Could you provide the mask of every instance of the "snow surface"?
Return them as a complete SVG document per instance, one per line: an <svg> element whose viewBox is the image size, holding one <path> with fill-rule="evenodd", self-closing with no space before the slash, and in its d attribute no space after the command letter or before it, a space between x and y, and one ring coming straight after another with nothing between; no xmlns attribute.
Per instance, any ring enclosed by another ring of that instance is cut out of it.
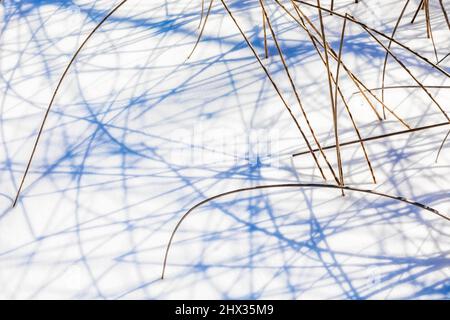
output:
<svg viewBox="0 0 450 320"><path fill-rule="evenodd" d="M96 24L120 1L5 0L1 5L0 38L0 298L185 299L307 299L409 299L450 298L450 222L423 209L390 199L348 190L343 198L339 190L316 188L265 189L242 192L219 198L196 209L179 228L169 255L165 280L160 280L165 250L171 233L181 216L197 203L222 192L260 185L294 183L335 183L322 157L318 156L328 180L324 182L310 155L291 157L294 153L309 150L270 82L220 2L215 0L203 37L192 57L185 61L197 40L201 1L129 0L94 34L71 67L56 98L17 207L10 209L50 98L71 57ZM448 216L450 212L450 142L445 145L437 164L435 158L449 126L440 127L367 142L366 146L378 182L375 186L359 143L341 148L345 183L350 186L399 196L431 206ZM322 146L335 144L326 70L305 32L271 0L266 0L272 23L306 111ZM379 88L385 51L358 25L348 22L342 61L370 88ZM421 88L386 90L385 102L413 128L447 121ZM363 138L406 129L391 114L381 123L343 70L339 82ZM350 1L335 1L337 12L348 13L377 30L390 34L405 1L362 1L358 5ZM410 4L395 38L435 63L436 58L426 29L423 11L413 25L409 23L420 0ZM259 1L226 1L261 58L264 53L264 39ZM263 60L311 142L312 137L306 126L273 41L269 35L269 58ZM450 79L395 44L392 50L424 85L450 86ZM450 34L438 1L431 1L430 16L439 59L450 52ZM388 59L386 85L417 85L393 58ZM327 39L337 52L343 19L324 13ZM358 139L340 99L338 123L341 142ZM428 89L445 110L450 113L450 89ZM317 9L300 6L318 27ZM325 152L337 173L336 150L330 149ZM439 64L450 73L450 57Z"/></svg>

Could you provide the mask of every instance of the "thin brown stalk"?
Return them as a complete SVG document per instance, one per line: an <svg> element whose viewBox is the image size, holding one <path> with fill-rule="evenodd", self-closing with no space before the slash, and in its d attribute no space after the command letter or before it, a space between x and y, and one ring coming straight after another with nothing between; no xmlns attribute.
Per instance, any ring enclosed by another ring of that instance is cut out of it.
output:
<svg viewBox="0 0 450 320"><path fill-rule="evenodd" d="M437 163L441 152L450 134L450 130L449 130L446 135L441 144L437 154L435 162Z"/></svg>
<svg viewBox="0 0 450 320"><path fill-rule="evenodd" d="M161 279L164 279L167 265L169 252L173 242L176 233L185 219L196 209L214 200L230 195L243 192L266 189L295 188L310 188L333 189L337 189L361 193L374 195L408 204L425 210L450 222L450 217L433 208L415 201L406 199L407 198L387 194L372 190L361 189L352 187L334 185L320 184L292 183L287 183L285 184L281 184L263 185L237 189L221 193L203 200L192 207L180 218L171 234L169 241L166 248L164 258L162 270Z"/></svg>
<svg viewBox="0 0 450 320"><path fill-rule="evenodd" d="M349 16L348 21L357 24L366 28L372 32L375 33L384 38L391 41L409 52L429 65L441 73L450 78L450 74L445 70L436 64L430 61L425 57L421 55L407 46L395 39L388 36L382 32L370 27L363 23L358 20L352 16ZM315 5L301 0L292 0L299 3L315 8L319 8ZM334 15L341 18L345 18L345 16L333 10ZM330 12L330 10L323 7L319 9L326 12Z"/></svg>
<svg viewBox="0 0 450 320"><path fill-rule="evenodd" d="M414 23L417 16L420 10L423 6L424 2L424 0L421 0L421 1L415 12L415 13L411 21L411 24Z"/></svg>
<svg viewBox="0 0 450 320"><path fill-rule="evenodd" d="M370 160L369 157L368 153L365 146L364 141L357 126L356 122L351 112L347 102L345 100L343 95L341 91L339 90L340 95L345 107L351 121L354 129L358 137L358 142L359 140L362 149L369 169L371 173L372 179L374 184L378 183L377 182L375 175L375 173Z"/></svg>
<svg viewBox="0 0 450 320"><path fill-rule="evenodd" d="M429 2L428 0L424 0L425 17L426 27L427 34L427 38L430 38L431 34L430 36L431 31L430 24L429 6Z"/></svg>
<svg viewBox="0 0 450 320"><path fill-rule="evenodd" d="M372 103L368 97L364 93L359 84L359 80L346 66L342 61L342 66L347 73L350 78L353 82L358 90L360 90L362 94L373 111L379 120L383 120L382 119L376 108ZM321 37L321 33L312 22L295 3L291 1L293 4L296 11L299 16L304 18L306 22L310 25L317 34ZM326 48L330 51L330 55L337 61L337 55L327 42ZM313 36L315 40L321 47L325 49L325 46L317 38Z"/></svg>
<svg viewBox="0 0 450 320"><path fill-rule="evenodd" d="M450 53L448 53L442 58L441 58L437 64L439 64L443 62L444 60L450 56Z"/></svg>
<svg viewBox="0 0 450 320"><path fill-rule="evenodd" d="M45 126L48 117L52 107L57 94L66 75L80 52L89 40L94 34L107 20L110 17L121 7L129 0L123 0L110 11L96 26L88 35L85 39L81 44L72 57L59 80L57 85L54 91L51 99L47 107L44 117L42 121L29 159L24 173L21 180L17 193L12 206L14 208L16 205L18 200L26 178L32 163L34 156Z"/></svg>
<svg viewBox="0 0 450 320"><path fill-rule="evenodd" d="M264 37L264 44L265 58L267 59L269 56L268 50L267 35L266 18L264 12L264 10L261 6L262 14L263 29Z"/></svg>
<svg viewBox="0 0 450 320"><path fill-rule="evenodd" d="M345 38L345 32L347 20L347 14L344 20L341 33L339 50L338 53L338 59L336 71L336 80L335 89L334 102L337 107L338 101L338 95L339 81L340 69L342 60L342 56L343 46Z"/></svg>
<svg viewBox="0 0 450 320"><path fill-rule="evenodd" d="M273 79L266 67L261 60L256 51L253 47L245 34L236 20L234 16L226 4L224 0L220 0L228 14L234 23L250 49L255 57L268 78L281 100L286 109L289 113L296 126L304 140L309 150L313 150L305 134L287 102L283 96L280 90ZM322 168L321 167L315 154L311 152L313 158L323 178L326 180L326 178Z"/></svg>
<svg viewBox="0 0 450 320"><path fill-rule="evenodd" d="M211 0L209 5L207 13L205 17L205 20L197 38L196 42L192 50L188 56L186 60L189 60L193 54L199 43L201 39L207 23L212 7L214 0Z"/></svg>
<svg viewBox="0 0 450 320"><path fill-rule="evenodd" d="M282 51L273 28L266 10L262 0L259 0L264 13L266 21L278 52L286 74L288 78L293 91L302 113L304 117L315 142L321 151L321 146L319 141L317 138L308 118L305 110L301 101L299 93L296 87L286 62ZM339 183L339 180L336 175L324 152L322 150L321 153L325 160L329 169L332 172L333 176L337 183Z"/></svg>
<svg viewBox="0 0 450 320"><path fill-rule="evenodd" d="M384 97L385 77L386 73L387 63L389 56L390 55L386 52L383 65L382 76L382 86L381 99L384 103L385 99ZM394 38L396 32L400 24L402 18L405 12L410 1L411 0L407 0L403 8L399 17L398 18L390 38ZM385 120L386 118L385 107L383 105L383 116ZM393 41L389 41L388 46L389 50L391 48L392 42Z"/></svg>
<svg viewBox="0 0 450 320"><path fill-rule="evenodd" d="M400 131L379 135L370 137L362 139L364 142L382 139L393 136L401 135L415 132L422 131L434 128L446 126L450 125L450 123L448 122L443 122L437 124L419 127L407 130ZM341 143L341 147L344 146L352 145L358 143L360 143L360 140L351 140L353 141L349 141ZM292 155L294 157L307 154L311 151L302 151L304 152L299 152ZM331 146L326 146L322 148L325 150L333 149L337 146L333 145L329 145ZM319 150L315 149L314 148L313 152L317 152Z"/></svg>
<svg viewBox="0 0 450 320"><path fill-rule="evenodd" d="M334 100L334 105L337 110L338 102L339 80L340 68L342 60L342 54L343 46L345 38L345 32L347 20L347 14L344 20L341 34L339 50L338 55L338 59L336 71L335 91ZM342 185L344 185L344 178L342 173ZM338 143L336 143L337 147L337 149L340 149ZM376 182L372 171L373 180L374 178L374 183L376 183L375 180Z"/></svg>
<svg viewBox="0 0 450 320"><path fill-rule="evenodd" d="M201 5L201 12L199 24L197 28L200 29L200 28L202 24L204 14L204 10L205 0L202 0Z"/></svg>
<svg viewBox="0 0 450 320"><path fill-rule="evenodd" d="M398 120L406 127L409 129L411 128L407 123L382 101L365 86L363 82L359 80L357 76L342 63L342 66L363 96L369 105L376 114L379 120L383 120L382 119L375 107L365 94L361 87L362 87L376 100L387 110ZM313 29L316 33L320 35L320 33L311 21L301 10L298 6L294 4L294 8L295 7L298 14L304 17L304 18ZM329 44L327 42L327 47L330 52L331 56L337 61L337 55ZM350 21L351 16L348 15L349 21ZM320 42L318 43L325 48Z"/></svg>
<svg viewBox="0 0 450 320"><path fill-rule="evenodd" d="M344 68L349 74L350 78L354 78L356 80L355 84L357 85L358 89L364 97L368 102L370 106L374 109L374 107L370 101L364 93L356 82L358 82L368 92L387 110L398 120L406 127L411 130L411 127L392 110L385 105L377 96L372 93L370 89L365 86L353 73L346 68L345 64L341 64ZM303 14L298 6L294 6L298 9L299 14L300 12L306 20L313 28L316 32L320 34L320 33L315 27L313 23L308 19L306 15ZM327 43L327 46L332 54L331 54L334 58L336 55L330 46ZM371 29L363 24L358 23L361 27ZM350 21L355 20L350 15L348 19ZM292 0L292 1L304 3L303 1ZM314 6L312 7L319 8L318 6ZM321 9L327 11L327 10L328 9ZM394 39L391 40L394 42Z"/></svg>
<svg viewBox="0 0 450 320"><path fill-rule="evenodd" d="M443 0L439 0L439 1L443 15L444 15L447 25L450 31L450 23L449 18L446 11L445 7L443 3Z"/></svg>
<svg viewBox="0 0 450 320"><path fill-rule="evenodd" d="M439 60L436 46L432 30L431 21L429 4L429 0L426 0L426 13L427 31L427 35L431 40L435 56L437 64L439 61Z"/></svg>
<svg viewBox="0 0 450 320"><path fill-rule="evenodd" d="M358 83L362 86L364 90L360 90L360 92L363 92L362 95L365 96L364 92L367 92L377 101L390 113L402 124L406 127L406 128L411 129L411 126L404 120L399 116L389 107L384 103L368 88L357 78L355 78ZM351 75L354 76L354 74ZM367 96L366 99L367 101Z"/></svg>
<svg viewBox="0 0 450 320"><path fill-rule="evenodd" d="M383 89L387 90L394 89L407 89L420 88L420 86L416 85L401 85L397 86L389 86L373 88L370 88L370 90L374 91L378 91ZM450 89L450 86L446 86L428 85L424 85L425 88L438 89ZM357 91L353 93L353 95L360 94L360 93L361 92Z"/></svg>
<svg viewBox="0 0 450 320"><path fill-rule="evenodd" d="M325 49L324 52L326 69L327 73L329 93L333 118L333 123L335 140L336 144L336 155L338 164L339 176L339 184L344 187L344 182L342 166L342 162L339 144L338 125L337 114L337 110L333 96L333 87L331 78L331 74L328 55L328 50ZM318 10L323 44L325 48L327 47L326 34L321 10ZM321 7L320 0L317 0L318 7Z"/></svg>
<svg viewBox="0 0 450 320"><path fill-rule="evenodd" d="M371 108L374 112L377 118L381 121L382 119L376 108L364 93L359 84L357 77L353 75L343 62L342 66L347 73L349 77L363 96L368 103ZM301 20L305 19L305 20L313 29L316 33L320 35L320 33L314 25L310 20L292 0L291 1L297 14ZM305 23L303 21L303 25L298 21L291 15L292 18L309 34L311 39L313 43L317 42L321 47L325 49L322 43L314 36L310 33ZM327 43L327 47L330 51L331 55L336 61L337 57L331 47ZM282 6L278 0L275 0L278 4Z"/></svg>
<svg viewBox="0 0 450 320"><path fill-rule="evenodd" d="M377 110L376 107L368 97L365 92L369 92L370 94L370 91L364 90L361 85L362 84L359 80L354 74L350 72L351 73L348 72L349 77L354 83L358 90L364 98L376 115L379 121L383 120L383 119ZM346 69L345 66L344 69Z"/></svg>
<svg viewBox="0 0 450 320"><path fill-rule="evenodd" d="M343 103L350 118L354 129L358 137L361 144L362 149L369 168L371 172L374 183L376 183L375 175L366 149L357 125L352 114L343 94L340 89L336 80L333 77L333 81L336 85L336 87ZM311 33L306 27L305 23L301 15L299 14L300 23L278 0L275 0L278 5L285 11L305 30L313 45L323 64L325 64L325 61L318 47L317 42L313 35ZM294 5L295 8L295 4Z"/></svg>
<svg viewBox="0 0 450 320"><path fill-rule="evenodd" d="M385 49L410 76L422 89L429 97L432 101L439 109L450 123L450 119L446 112L445 112L437 101L423 85L412 73L401 60L396 57L392 52L392 51L385 46L369 29L364 26L361 27L381 46Z"/></svg>
<svg viewBox="0 0 450 320"><path fill-rule="evenodd" d="M347 73L350 78L361 93L380 121L382 120L382 118L370 100L365 94L361 87L362 87L376 100L398 120L406 127L409 129L411 128L404 120L395 113L392 109L388 107L374 94L364 84L352 71L348 69L346 65L342 61L342 66ZM314 25L310 20L301 10L298 6L294 4L294 6L298 14L303 17L314 30L314 31L320 35L320 33ZM330 52L330 54L337 62L337 55L327 42L327 48ZM316 39L321 47L325 48L322 43Z"/></svg>

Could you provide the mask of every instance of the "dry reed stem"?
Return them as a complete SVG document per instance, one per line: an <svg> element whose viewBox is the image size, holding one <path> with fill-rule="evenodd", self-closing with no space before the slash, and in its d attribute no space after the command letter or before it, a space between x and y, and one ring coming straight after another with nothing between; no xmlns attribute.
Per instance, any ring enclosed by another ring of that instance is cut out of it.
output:
<svg viewBox="0 0 450 320"><path fill-rule="evenodd" d="M412 73L406 65L392 53L392 51L385 46L369 29L364 26L361 26L377 43L385 49L410 76L422 89L429 97L432 101L439 109L450 123L450 118L433 96L430 93L423 85Z"/></svg>
<svg viewBox="0 0 450 320"><path fill-rule="evenodd" d="M205 17L205 20L198 36L195 44L192 50L188 56L186 60L189 60L193 54L198 45L200 41L206 26L212 7L214 0L211 0L209 5L207 13Z"/></svg>
<svg viewBox="0 0 450 320"><path fill-rule="evenodd" d="M358 25L363 26L372 32L377 34L386 39L391 41L409 52L435 69L446 76L450 78L450 74L445 70L438 65L430 61L425 57L421 55L407 46L400 42L395 39L388 36L382 32L373 28L372 28L361 22L352 16L349 16L348 21L349 21ZM291 0L295 2L303 4L310 7L317 8L317 6L313 4L306 2L302 0ZM345 16L333 10L334 15L343 19ZM323 7L319 9L326 12L330 12L330 10Z"/></svg>
<svg viewBox="0 0 450 320"><path fill-rule="evenodd" d="M129 0L123 0L110 11L96 26L88 35L78 48L72 57L59 80L55 90L49 103L42 121L29 159L24 173L21 180L20 185L16 194L12 207L15 207L20 196L21 191L23 187L25 180L30 168L32 162L44 128L46 122L52 107L57 94L62 83L70 68L80 52L89 40L93 35L107 20L111 16L121 7Z"/></svg>
<svg viewBox="0 0 450 320"><path fill-rule="evenodd" d="M429 2L428 0L424 0L425 17L426 27L427 34L427 38L430 38L431 36L430 18L429 11Z"/></svg>
<svg viewBox="0 0 450 320"><path fill-rule="evenodd" d="M347 15L344 20L341 34L340 43L338 54L338 61L336 69L335 94L334 92L334 104L335 108L336 126L337 128L337 112L338 100L339 78L340 68L342 60L342 54L343 46L345 39L345 32L347 20ZM345 184L344 179L343 173L341 172L340 171L342 182L342 186ZM337 150L340 150L338 141L336 141ZM342 167L341 170L342 172Z"/></svg>
<svg viewBox="0 0 450 320"><path fill-rule="evenodd" d="M411 24L415 22L416 17L417 17L420 10L423 6L424 2L424 0L420 0L422 1L420 2L418 7L417 8L413 17L411 21Z"/></svg>
<svg viewBox="0 0 450 320"><path fill-rule="evenodd" d="M302 113L305 119L313 138L317 145L332 174L338 184L340 180L337 177L330 163L327 158L325 153L322 151L320 143L311 125L306 112L301 101L300 96L293 80L286 62L282 51L273 28L266 10L262 0L259 0L265 16L265 18L278 52L286 74L288 78L293 91Z"/></svg>
<svg viewBox="0 0 450 320"><path fill-rule="evenodd" d="M262 14L263 29L264 37L264 44L265 58L267 59L269 57L268 48L267 37L267 33L266 18L264 12L264 10L261 6Z"/></svg>
<svg viewBox="0 0 450 320"><path fill-rule="evenodd" d="M390 108L386 106L386 104L382 101L368 88L364 84L345 64L346 63L341 62L342 66L347 73L350 78L361 93L380 121L383 120L381 116L376 109L376 108L369 99L361 88L362 87L376 100L387 110L398 120L407 128L410 129L411 127L400 117ZM315 31L317 33L320 35L320 33L311 21L301 10L295 3L294 5L298 14L302 16ZM337 55L327 42L327 48L330 52L330 54L337 62ZM316 39L320 45L324 48L323 44Z"/></svg>
<svg viewBox="0 0 450 320"><path fill-rule="evenodd" d="M404 198L405 197L394 196L372 190L361 189L352 187L321 184L286 183L286 184L263 185L244 188L237 189L221 193L203 200L192 207L180 218L172 232L165 251L161 276L162 281L164 278L170 249L175 235L184 220L196 209L214 200L233 194L250 191L266 189L293 188L312 188L333 189L337 189L369 194L378 196L402 202L422 209L430 212L450 222L450 217L429 206Z"/></svg>
<svg viewBox="0 0 450 320"><path fill-rule="evenodd" d="M360 85L358 84L358 80L356 76L354 76L352 72L347 68L342 61L342 66L356 87L361 93L364 97L375 114L377 118L378 118L381 122L382 118L376 109L376 108L363 92ZM320 33L314 25L295 3L291 0L295 10L301 20L305 19L308 23L314 30L314 31L320 35ZM292 18L297 21L297 22L310 36L314 45L315 41L323 48L325 48L321 42L314 36L310 32L307 27L303 21L303 25L298 21L291 15ZM337 61L337 56L327 43L327 47L330 52L331 56ZM282 5L276 0L274 0L280 5Z"/></svg>
<svg viewBox="0 0 450 320"><path fill-rule="evenodd" d="M439 64L444 61L444 60L450 56L450 53L447 53L444 57L439 60L437 64Z"/></svg>
<svg viewBox="0 0 450 320"><path fill-rule="evenodd" d="M441 8L443 14L446 21L447 25L450 31L450 23L449 18L446 11L445 7L442 0L439 0L439 1Z"/></svg>
<svg viewBox="0 0 450 320"><path fill-rule="evenodd" d="M436 157L435 162L436 163L437 163L441 152L450 134L450 130L449 130L446 135L441 144Z"/></svg>
<svg viewBox="0 0 450 320"><path fill-rule="evenodd" d="M384 138L411 133L417 132L439 127L446 126L450 125L450 123L448 122L444 122L440 123L426 126L418 127L412 129L394 132L389 133L370 137L362 139L364 142L382 139ZM360 143L360 140L351 140L353 141L349 141L341 143L341 147L344 146L352 145L358 143ZM295 157L308 154L311 151L303 151L294 154L291 156ZM331 146L326 146L322 148L325 150L332 149L336 147L335 145L329 145ZM315 149L312 151L315 152L319 150Z"/></svg>
<svg viewBox="0 0 450 320"><path fill-rule="evenodd" d="M339 182L338 182L340 186L344 186L344 182L342 166L342 161L340 151L339 142L338 127L337 114L337 110L334 99L333 94L332 78L330 68L328 54L328 50L325 49L324 51L326 71L327 71L328 84L330 99L333 118L333 124L334 132L336 147L336 155L338 164L339 176ZM326 36L324 24L321 10L318 10L320 25L322 36L323 45L326 49L327 45ZM317 0L318 7L321 8L320 1L321 0ZM343 195L344 195L343 190L341 190Z"/></svg>
<svg viewBox="0 0 450 320"><path fill-rule="evenodd" d="M350 119L360 142L367 163L373 179L374 183L376 183L376 180L373 168L370 161L368 154L361 136L360 132L344 96L339 87L337 82L334 78L333 81L336 85L337 90L343 102ZM295 17L277 0L275 0L278 5L284 10L305 30L309 37L314 47L322 62L325 64L325 61L318 47L316 42L318 42L306 27L305 23L302 17L298 12L301 23L297 21ZM295 9L295 5L293 2L294 7Z"/></svg>
<svg viewBox="0 0 450 320"><path fill-rule="evenodd" d="M383 65L382 76L382 87L381 98L384 103L385 100L384 92L385 82L385 77L386 73L387 63L389 56L389 55L386 51ZM400 15L397 20L394 28L391 35L391 38L394 38L396 32L400 24L402 18L410 1L411 0L407 0L402 10ZM385 107L383 105L383 116L385 120L386 118ZM388 46L389 50L391 48L392 42L393 41L389 41Z"/></svg>
<svg viewBox="0 0 450 320"><path fill-rule="evenodd" d="M304 140L307 145L308 149L311 150L311 154L324 180L326 180L326 177L320 165L316 156L312 151L312 148L305 134L293 113L292 110L283 96L280 90L265 66L258 55L256 51L253 47L245 34L229 9L224 0L220 0L228 14L236 26L250 49L273 86L281 100L286 109L289 113Z"/></svg>
<svg viewBox="0 0 450 320"><path fill-rule="evenodd" d="M397 86L385 86L384 88L385 90L396 89L406 89L421 88L420 86L416 85L399 85ZM438 89L450 89L450 86L432 85L424 85L425 88ZM379 87L375 88L370 88L371 91L378 91L383 89L383 87ZM360 94L360 93L361 92L357 91L353 93L353 95Z"/></svg>
<svg viewBox="0 0 450 320"><path fill-rule="evenodd" d="M200 28L202 24L204 14L204 10L205 0L202 0L201 5L201 12L199 24L197 28L200 29Z"/></svg>
<svg viewBox="0 0 450 320"><path fill-rule="evenodd" d="M425 11L426 15L427 31L427 37L431 39L432 44L434 53L435 55L436 61L438 64L439 60L437 50L432 30L431 21L430 11L429 6L429 0L426 0L426 7Z"/></svg>
<svg viewBox="0 0 450 320"><path fill-rule="evenodd" d="M345 32L347 20L347 14L344 20L341 33L339 49L338 54L338 61L336 70L336 74L335 93L334 97L335 105L339 104L338 103L338 94L339 82L340 68L342 60L342 56L343 46L345 39Z"/></svg>

